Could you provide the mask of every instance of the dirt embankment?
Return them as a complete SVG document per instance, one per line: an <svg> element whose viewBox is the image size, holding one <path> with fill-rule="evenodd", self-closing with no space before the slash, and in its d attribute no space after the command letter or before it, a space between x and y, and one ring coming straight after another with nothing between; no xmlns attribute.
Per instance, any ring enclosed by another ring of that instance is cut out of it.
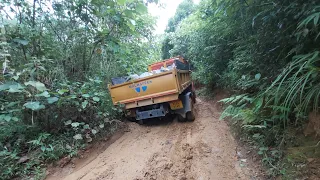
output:
<svg viewBox="0 0 320 180"><path fill-rule="evenodd" d="M219 107L215 101L209 102L199 99L198 98L196 106L196 121L189 123L169 122L152 124L141 126L135 123L128 123L128 131L103 150L100 154L96 154L81 162L73 165L69 165L49 175L47 179L86 180L106 179L115 180L145 180L149 179L166 180L198 180L241 179L245 180L250 179L260 179L258 170L252 167L247 159L243 159L237 155L240 150L231 134L227 122L219 120Z"/></svg>

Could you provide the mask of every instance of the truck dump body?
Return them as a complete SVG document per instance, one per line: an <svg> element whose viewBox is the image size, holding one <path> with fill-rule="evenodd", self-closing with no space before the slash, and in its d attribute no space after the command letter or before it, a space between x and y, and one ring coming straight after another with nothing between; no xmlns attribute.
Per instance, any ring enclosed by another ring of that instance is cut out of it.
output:
<svg viewBox="0 0 320 180"><path fill-rule="evenodd" d="M121 104L125 104L125 109L129 109L167 102L177 100L179 96L185 89L191 85L191 79L189 70L184 70L172 69L172 70L164 72L143 78L135 80L121 84L110 86L109 87L110 92L114 105Z"/></svg>

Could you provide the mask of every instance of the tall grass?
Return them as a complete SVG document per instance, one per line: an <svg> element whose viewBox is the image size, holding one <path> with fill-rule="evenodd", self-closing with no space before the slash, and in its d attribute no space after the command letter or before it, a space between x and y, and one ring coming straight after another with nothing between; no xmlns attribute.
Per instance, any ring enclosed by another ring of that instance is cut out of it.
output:
<svg viewBox="0 0 320 180"><path fill-rule="evenodd" d="M320 89L320 81L319 74L320 70L319 63L320 59L319 54L319 50L311 53L302 55L298 55L293 57L293 61L289 64L270 86L262 95L266 95L266 107L270 107L276 112L281 111L278 113L285 114L280 119L288 119L290 112L294 112L297 114L305 114L312 109L317 111L319 105Z"/></svg>

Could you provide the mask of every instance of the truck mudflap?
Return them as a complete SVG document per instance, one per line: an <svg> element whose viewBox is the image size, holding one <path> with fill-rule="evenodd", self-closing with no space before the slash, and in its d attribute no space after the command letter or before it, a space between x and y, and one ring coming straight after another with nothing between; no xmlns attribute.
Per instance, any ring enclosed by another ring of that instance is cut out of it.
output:
<svg viewBox="0 0 320 180"><path fill-rule="evenodd" d="M143 111L139 111L139 109L136 110L136 120L142 120L151 118L162 117L167 116L165 115L169 112L168 109L168 105L166 104L160 104L160 107L159 108Z"/></svg>
<svg viewBox="0 0 320 180"><path fill-rule="evenodd" d="M191 112L192 110L192 106L191 104L192 98L190 98L192 94L192 92L187 92L186 94L182 95L181 94L179 99L182 101L183 107L183 108L175 110L174 112L177 114L181 115L183 118L187 118L186 117L187 112Z"/></svg>

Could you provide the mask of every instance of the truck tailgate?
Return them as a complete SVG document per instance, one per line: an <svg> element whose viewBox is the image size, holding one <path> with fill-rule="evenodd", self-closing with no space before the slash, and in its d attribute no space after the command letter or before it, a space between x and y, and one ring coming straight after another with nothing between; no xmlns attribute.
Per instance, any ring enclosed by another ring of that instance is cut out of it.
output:
<svg viewBox="0 0 320 180"><path fill-rule="evenodd" d="M175 100L178 99L179 89L178 81L176 77L177 71L173 70L135 80L121 84L112 86L109 86L110 93L114 104L125 104L127 109L135 107L145 106L146 105Z"/></svg>

